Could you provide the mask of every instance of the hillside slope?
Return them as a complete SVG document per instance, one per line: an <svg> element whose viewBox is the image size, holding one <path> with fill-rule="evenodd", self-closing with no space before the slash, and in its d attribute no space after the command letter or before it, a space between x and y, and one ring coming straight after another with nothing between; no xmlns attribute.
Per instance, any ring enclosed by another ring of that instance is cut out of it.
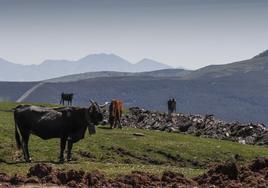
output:
<svg viewBox="0 0 268 188"><path fill-rule="evenodd" d="M210 80L205 79L189 80L182 80L178 78L170 78L138 77L123 77L95 78L73 82L57 83L46 83L40 87L26 99L26 101L41 102L59 103L61 92L74 92L74 105L87 105L90 98L103 103L112 99L117 98L122 99L126 107L135 106L139 106L147 109L151 109L163 111L167 110L166 102L168 98L175 97L177 101L177 111L190 114L214 114L218 118L229 121L254 122L268 124L268 118L267 114L268 108L268 87L267 83L268 75L259 75L258 79L262 81L256 81L256 76L249 73L246 78L238 74L232 77L227 77Z"/></svg>
<svg viewBox="0 0 268 188"><path fill-rule="evenodd" d="M206 79L192 80L183 80L176 78L133 77L123 77L95 78L71 82L57 83L47 83L41 86L25 99L25 101L59 103L61 92L74 92L74 104L83 106L87 105L90 98L98 101L102 103L109 101L114 98L118 98L123 100L126 107L135 106L139 106L147 109L151 109L163 111L167 110L166 102L168 98L175 97L177 101L177 111L190 114L214 114L217 118L229 121L254 122L268 124L268 118L267 114L268 108L268 83L266 82L268 75L261 75L260 73L256 79L256 74L248 73L246 78L243 73L230 77L226 77L210 80ZM1 89L0 94L2 100L8 100L15 101L34 84L30 83L12 83L0 82Z"/></svg>
<svg viewBox="0 0 268 188"><path fill-rule="evenodd" d="M215 164L217 162L222 162L230 159L234 159L234 156L239 155L242 163L248 162L258 156L268 156L268 151L266 148L249 145L243 145L233 142L210 139L175 133L160 132L128 128L108 130L106 126L98 126L96 135L90 136L86 133L85 138L74 145L73 150L73 156L75 161L67 164L57 164L59 149L59 139L43 140L35 136L31 136L29 144L29 151L33 159L33 163L22 163L23 160L20 152L17 151L14 136L14 125L13 114L10 112L3 112L2 110L10 110L19 104L13 103L0 103L0 137L1 141L0 154L0 172L4 172L10 174L25 174L28 169L36 163L51 163L61 169L72 169L90 171L98 170L110 176L114 176L121 174L129 173L134 170L144 171L159 174L166 170L180 172L189 177L195 176L205 171L209 165ZM142 137L132 135L137 132L146 135Z"/></svg>
<svg viewBox="0 0 268 188"><path fill-rule="evenodd" d="M227 77L236 76L236 74L239 74L240 76L247 77L247 74L254 75L257 79L259 74L267 74L268 72L268 50L267 50L254 57L250 59L238 62L228 64L220 65L210 65L192 72L191 73L191 74L185 76L185 79L210 79L223 77Z"/></svg>
<svg viewBox="0 0 268 188"><path fill-rule="evenodd" d="M161 70L152 71L146 72L138 72L134 73L128 72L108 71L92 72L83 73L79 74L69 75L61 77L53 78L54 79L45 80L45 82L72 82L82 80L86 80L91 78L95 78L116 77L141 77L139 76L148 77L157 77L161 78L168 77L166 78L173 77L183 77L186 75L191 73L193 71L182 69L163 69Z"/></svg>

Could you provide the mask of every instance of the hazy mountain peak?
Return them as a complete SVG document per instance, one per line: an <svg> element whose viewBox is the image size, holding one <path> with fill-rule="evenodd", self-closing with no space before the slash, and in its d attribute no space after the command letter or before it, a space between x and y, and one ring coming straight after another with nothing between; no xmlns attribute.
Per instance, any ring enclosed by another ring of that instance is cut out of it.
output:
<svg viewBox="0 0 268 188"><path fill-rule="evenodd" d="M152 71L154 70L169 69L173 67L167 65L154 60L147 58L145 58L143 59L135 64L134 63L135 67L135 70L138 72L142 70L143 71Z"/></svg>
<svg viewBox="0 0 268 188"><path fill-rule="evenodd" d="M0 62L5 61L6 61L6 60L0 57Z"/></svg>
<svg viewBox="0 0 268 188"><path fill-rule="evenodd" d="M149 61L158 62L156 61L148 58L144 58L137 63L139 63L140 62Z"/></svg>
<svg viewBox="0 0 268 188"><path fill-rule="evenodd" d="M159 62L148 58L144 58L138 62L137 63L137 64L142 63L152 63L163 64Z"/></svg>
<svg viewBox="0 0 268 188"><path fill-rule="evenodd" d="M2 58L0 58L0 61L2 63L2 62L5 62L5 63L12 63ZM13 63L12 64L13 64Z"/></svg>
<svg viewBox="0 0 268 188"><path fill-rule="evenodd" d="M252 57L255 58L264 57L268 57L268 50L266 50L256 56Z"/></svg>
<svg viewBox="0 0 268 188"><path fill-rule="evenodd" d="M0 58L0 63L3 67L4 65L7 66L23 66L9 61L2 58ZM1 66L1 68L2 68L2 67Z"/></svg>
<svg viewBox="0 0 268 188"><path fill-rule="evenodd" d="M172 67L162 63L148 58L145 58L136 63L136 65L140 65L143 64L141 65L153 66L157 65L161 67L163 67L163 69L165 69L172 68Z"/></svg>
<svg viewBox="0 0 268 188"><path fill-rule="evenodd" d="M78 60L79 61L86 61L91 60L89 61L100 60L108 59L111 60L118 60L127 62L127 61L119 56L116 55L112 53L111 54L105 53L98 53L94 54L90 54Z"/></svg>
<svg viewBox="0 0 268 188"><path fill-rule="evenodd" d="M37 80L42 80L69 75L82 73L89 72L110 71L125 72L143 72L152 71L171 68L171 67L159 62L146 58L135 64L131 63L128 61L114 54L99 53L97 54L91 54L84 57L75 61L59 59L57 60L44 60L41 64L37 65L21 65L12 63L7 61L3 59L0 59L1 68L0 71L0 80L13 80L11 81L20 80L26 80L30 81Z"/></svg>

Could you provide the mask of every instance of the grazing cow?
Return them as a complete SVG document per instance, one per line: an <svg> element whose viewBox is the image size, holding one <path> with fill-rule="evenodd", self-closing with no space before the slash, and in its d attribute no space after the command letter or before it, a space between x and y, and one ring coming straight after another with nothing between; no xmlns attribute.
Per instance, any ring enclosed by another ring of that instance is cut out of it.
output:
<svg viewBox="0 0 268 188"><path fill-rule="evenodd" d="M75 94L72 93L61 93L61 97L60 104L63 104L64 106L64 101L67 101L67 105L70 106L72 106L73 95Z"/></svg>
<svg viewBox="0 0 268 188"><path fill-rule="evenodd" d="M121 120L123 109L123 102L120 100L112 100L109 107L109 120L110 126L111 128L115 128L118 125L119 128L122 128L121 124Z"/></svg>
<svg viewBox="0 0 268 188"><path fill-rule="evenodd" d="M176 112L176 100L173 98L172 98L168 100L168 114L172 114L172 113Z"/></svg>
<svg viewBox="0 0 268 188"><path fill-rule="evenodd" d="M102 121L103 116L97 103L91 100L91 104L89 108L68 107L54 108L42 107L27 105L20 105L16 107L14 111L15 129L15 136L18 149L22 147L24 158L27 162L31 162L31 160L28 149L28 144L29 138L31 133L38 136L43 139L60 138L60 162L64 162L64 153L66 142L68 142L67 149L67 160L70 161L71 159L71 152L73 144L81 139L83 139L87 128L87 126L90 134L95 134L95 125Z"/></svg>

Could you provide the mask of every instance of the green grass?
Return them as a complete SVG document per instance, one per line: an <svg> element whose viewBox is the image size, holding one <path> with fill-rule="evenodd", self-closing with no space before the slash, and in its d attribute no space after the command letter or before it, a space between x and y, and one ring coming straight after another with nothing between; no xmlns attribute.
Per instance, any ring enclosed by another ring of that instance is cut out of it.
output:
<svg viewBox="0 0 268 188"><path fill-rule="evenodd" d="M251 160L258 156L268 156L268 152L267 148L248 145L242 145L234 142L203 138L188 135L128 128L110 130L103 126L99 126L95 135L89 136L87 131L85 138L74 145L73 152L74 161L70 163L60 164L56 164L59 152L59 139L44 140L32 135L30 139L29 148L33 163L29 164L23 162L21 151L17 151L14 136L14 126L13 113L0 111L0 161L6 161L0 164L0 172L5 172L9 174L26 174L30 166L40 162L50 163L57 168L68 169L82 169L86 171L98 170L110 176L115 176L120 173L129 173L134 170L146 171L159 174L166 170L181 172L188 177L195 176L205 171L207 165L211 163L221 162L232 159L236 153L244 158L244 162ZM0 103L0 110L9 110L15 107L17 103ZM132 135L137 132L145 134L144 138ZM86 157L80 153L89 154L92 157ZM172 160L171 158L181 159L181 161Z"/></svg>

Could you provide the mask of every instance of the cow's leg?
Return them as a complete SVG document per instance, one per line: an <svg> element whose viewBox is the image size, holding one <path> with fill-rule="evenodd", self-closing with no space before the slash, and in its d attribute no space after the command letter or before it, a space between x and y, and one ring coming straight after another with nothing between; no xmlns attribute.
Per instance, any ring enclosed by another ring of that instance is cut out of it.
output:
<svg viewBox="0 0 268 188"><path fill-rule="evenodd" d="M60 153L59 160L62 164L64 161L64 152L66 145L66 139L67 141L66 137L62 137L64 138L61 138L60 143Z"/></svg>
<svg viewBox="0 0 268 188"><path fill-rule="evenodd" d="M72 160L72 156L71 152L73 144L73 141L72 140L68 140L68 144L67 148L68 146L67 150L68 148L67 153L67 161L71 161Z"/></svg>
<svg viewBox="0 0 268 188"><path fill-rule="evenodd" d="M122 129L121 118L119 118L118 121L118 128Z"/></svg>
<svg viewBox="0 0 268 188"><path fill-rule="evenodd" d="M24 156L25 161L27 162L31 162L31 159L29 153L28 148L29 134L30 136L29 132L23 132L22 135L22 148Z"/></svg>
<svg viewBox="0 0 268 188"><path fill-rule="evenodd" d="M116 116L114 121L115 123L114 124L114 128L117 128L118 124L118 121Z"/></svg>
<svg viewBox="0 0 268 188"><path fill-rule="evenodd" d="M111 126L112 129L116 127L115 120L114 118L113 118Z"/></svg>
<svg viewBox="0 0 268 188"><path fill-rule="evenodd" d="M110 128L112 129L113 127L113 118L111 117L109 117Z"/></svg>
<svg viewBox="0 0 268 188"><path fill-rule="evenodd" d="M121 119L123 111L121 110L120 109L119 117L118 121L119 119L119 128L122 129Z"/></svg>
<svg viewBox="0 0 268 188"><path fill-rule="evenodd" d="M114 121L114 128L117 128L118 127L117 123L118 124L117 116L115 116Z"/></svg>
<svg viewBox="0 0 268 188"><path fill-rule="evenodd" d="M113 124L114 126L113 119L110 123L110 128L113 129Z"/></svg>

